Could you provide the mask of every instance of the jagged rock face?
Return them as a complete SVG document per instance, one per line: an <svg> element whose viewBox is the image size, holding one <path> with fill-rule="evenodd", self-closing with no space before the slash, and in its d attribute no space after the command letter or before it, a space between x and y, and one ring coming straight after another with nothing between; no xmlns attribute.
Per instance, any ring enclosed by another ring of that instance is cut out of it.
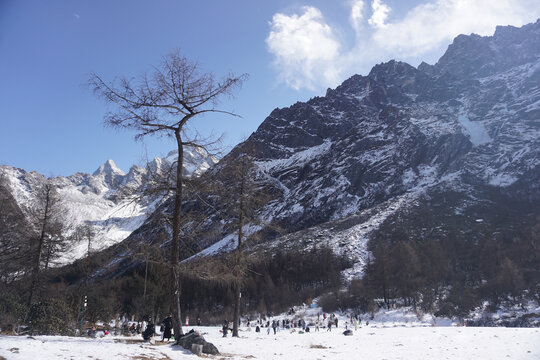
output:
<svg viewBox="0 0 540 360"><path fill-rule="evenodd" d="M248 141L256 148L259 167L282 189L283 197L268 210L268 216L282 219L295 230L357 212L404 193L445 182L453 182L456 187L477 184L507 187L540 164L540 21L520 28L498 27L494 37L458 36L436 66L424 64L417 69L405 63L393 61L375 66L367 76L355 75L334 90L328 90L326 95L287 108L274 110Z"/></svg>
<svg viewBox="0 0 540 360"><path fill-rule="evenodd" d="M473 34L469 36L461 35L455 38L454 42L449 47L447 51L434 67L436 74L448 73L458 78L481 78L504 72L511 68L537 62L540 51L540 26L538 21L534 24L529 24L519 28L511 26L498 26L492 37L483 37Z"/></svg>

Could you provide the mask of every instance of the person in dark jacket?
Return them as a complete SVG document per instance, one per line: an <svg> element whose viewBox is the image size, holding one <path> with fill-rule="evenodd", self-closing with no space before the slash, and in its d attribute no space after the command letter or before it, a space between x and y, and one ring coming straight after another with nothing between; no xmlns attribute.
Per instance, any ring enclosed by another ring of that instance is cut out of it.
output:
<svg viewBox="0 0 540 360"><path fill-rule="evenodd" d="M155 332L155 328L153 323L149 322L142 334L144 340L151 340Z"/></svg>
<svg viewBox="0 0 540 360"><path fill-rule="evenodd" d="M162 333L162 340L163 342L166 338L168 341L169 342L172 335L172 326L173 328L172 320L172 316L173 315L169 314L168 315L162 322L164 326L164 329Z"/></svg>
<svg viewBox="0 0 540 360"><path fill-rule="evenodd" d="M227 337L227 335L229 327L229 322L226 320L224 320L222 328L223 336L223 337Z"/></svg>

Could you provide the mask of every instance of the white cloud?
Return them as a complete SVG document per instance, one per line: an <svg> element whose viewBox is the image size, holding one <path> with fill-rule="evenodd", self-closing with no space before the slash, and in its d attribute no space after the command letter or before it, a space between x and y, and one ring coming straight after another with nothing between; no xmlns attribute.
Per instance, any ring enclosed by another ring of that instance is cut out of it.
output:
<svg viewBox="0 0 540 360"><path fill-rule="evenodd" d="M74 13L73 15L77 21L78 20L80 19L80 15L76 13Z"/></svg>
<svg viewBox="0 0 540 360"><path fill-rule="evenodd" d="M307 88L311 90L334 86L352 74L367 72L376 63L393 59L403 60L416 64L428 56L432 59L442 56L441 49L451 42L456 35L474 33L482 35L492 35L497 25L521 26L540 18L540 7L537 0L435 0L427 1L411 9L398 19L394 13L392 20L387 19L391 8L381 0L372 0L371 5L371 15L367 21L364 12L364 0L348 0L350 7L349 22L356 35L356 43L347 50L334 34L342 32L347 29L333 29L325 22L321 11L313 7L303 7L300 15L275 14L271 23L271 31L266 40L269 50L275 57L274 64L278 71L280 80L295 89ZM365 28L363 22L372 26Z"/></svg>
<svg viewBox="0 0 540 360"><path fill-rule="evenodd" d="M492 35L496 25L505 25L509 24L520 26L535 19L540 13L538 4L534 1L524 0L517 2L513 0L437 0L417 6L410 11L401 19L378 28L373 35L373 39L378 46L400 56L415 56L423 54L438 46L451 42L454 37L462 33L468 34L473 32L482 35Z"/></svg>
<svg viewBox="0 0 540 360"><path fill-rule="evenodd" d="M363 0L354 0L351 4L350 20L352 26L355 30L357 34L358 36L362 27L363 14L364 2Z"/></svg>
<svg viewBox="0 0 540 360"><path fill-rule="evenodd" d="M271 30L266 40L269 50L275 57L274 64L279 72L280 80L295 89L307 88L314 89L323 84L336 84L340 79L340 71L336 64L339 57L340 44L330 26L325 23L321 12L315 7L303 7L301 15L287 15L279 13L274 15L271 24Z"/></svg>
<svg viewBox="0 0 540 360"><path fill-rule="evenodd" d="M381 0L373 0L372 3L372 11L373 11L372 15L368 21L370 25L376 28L385 28L385 22L391 9L388 5L384 4Z"/></svg>

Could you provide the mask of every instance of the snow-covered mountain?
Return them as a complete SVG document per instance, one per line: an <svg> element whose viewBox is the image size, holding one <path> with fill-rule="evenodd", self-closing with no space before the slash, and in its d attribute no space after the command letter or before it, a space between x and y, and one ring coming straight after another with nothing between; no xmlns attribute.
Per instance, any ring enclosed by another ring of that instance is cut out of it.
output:
<svg viewBox="0 0 540 360"><path fill-rule="evenodd" d="M507 211L506 205L519 212L540 198L540 21L518 28L510 26L497 27L494 36L459 35L435 65L422 64L417 68L395 60L376 65L367 76L354 75L335 89L328 89L326 95L273 111L247 141L239 145L216 166L202 176L216 180L244 149L254 149L260 179L273 186L273 197L258 215L264 223L278 225L282 232L262 231L263 248L307 247L325 243L351 258L354 265L349 274L360 276L369 255L366 246L368 239L376 237L382 227L389 231L398 223L415 236L446 234L451 230L461 235L466 227L473 229L479 224L496 232L502 221L489 210ZM214 224L212 230L197 239L201 254L212 254L234 248L235 236L225 226L231 221L209 208L206 219ZM156 215L127 240L134 242L148 240L161 226ZM246 224L247 232L259 231L262 227ZM446 216L430 217L425 214L442 214Z"/></svg>
<svg viewBox="0 0 540 360"><path fill-rule="evenodd" d="M108 160L97 169L93 174L79 173L66 177L62 176L48 179L43 175L8 166L0 166L0 171L8 181L11 194L24 214L30 217L35 204L38 189L47 181L55 186L59 195L59 205L61 209L65 235L71 239L70 249L64 255L59 264L63 264L71 262L86 255L88 248L85 232L90 231L92 235L91 250L96 251L106 248L123 240L144 223L144 222L166 198L158 195L137 199L129 195L144 187L150 171L155 175L168 170L177 163L177 151L172 151L164 158L155 158L145 167L133 165L127 174L116 165L113 160ZM199 175L217 162L217 159L201 150L188 149L184 154L185 163L184 172L187 176Z"/></svg>
<svg viewBox="0 0 540 360"><path fill-rule="evenodd" d="M376 65L366 76L354 75L335 89L328 89L325 95L273 111L252 135L214 166L215 160L194 152L187 152L186 174L200 174L206 186L216 182L226 183L228 171L235 163L239 154L247 150L254 155L259 180L270 188L270 198L257 214L259 223L246 223L245 234L259 232L257 249L268 251L329 245L338 253L349 257L353 265L346 273L352 277L361 276L370 257L368 240L394 236L421 239L493 236L502 232L511 232L523 226L521 219L528 219L527 226L536 221L540 196L540 21L521 27L497 27L494 36L459 35L435 65L422 64L417 68L395 60ZM120 195L144 185L147 169L135 166L125 175L112 161L107 161L92 175L82 173L50 180L57 185L66 209L66 223L73 229L84 223L91 225L99 240L91 247L96 250L121 242L126 245L113 248L105 254L107 267L97 272L103 275L108 271L117 274L135 264L128 251L143 242L167 246L171 232L162 214L170 213L172 202L161 202L154 198L133 202ZM188 191L184 210L196 209L204 214L204 220L189 249L181 254L184 259L194 254L209 255L231 250L235 245L234 218L224 210L224 196L211 195L202 201L203 193L191 198ZM41 175L3 166L10 179L13 196L23 210L31 206L33 190L46 179ZM175 152L153 161L148 166L155 174L168 169L175 160ZM86 244L82 240L73 247L72 258L84 256Z"/></svg>

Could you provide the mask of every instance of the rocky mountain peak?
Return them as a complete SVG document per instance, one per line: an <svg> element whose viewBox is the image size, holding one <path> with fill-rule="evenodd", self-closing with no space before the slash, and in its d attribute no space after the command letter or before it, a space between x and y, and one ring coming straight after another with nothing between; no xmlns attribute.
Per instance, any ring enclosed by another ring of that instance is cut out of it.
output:
<svg viewBox="0 0 540 360"><path fill-rule="evenodd" d="M489 76L512 67L522 65L534 61L540 57L540 20L535 23L528 24L519 28L511 26L498 26L493 36L480 36L476 34L457 36L444 54L434 67L438 76L448 72L460 79Z"/></svg>
<svg viewBox="0 0 540 360"><path fill-rule="evenodd" d="M376 65L373 67L368 76L376 80L387 78L394 77L400 78L401 77L407 77L414 76L417 71L414 67L404 62L394 60L390 60L390 61Z"/></svg>
<svg viewBox="0 0 540 360"><path fill-rule="evenodd" d="M92 175L97 176L95 175L106 174L121 175L121 176L125 175L125 172L120 169L115 163L112 159L109 159L99 167Z"/></svg>
<svg viewBox="0 0 540 360"><path fill-rule="evenodd" d="M122 181L123 177L127 174L123 171L117 166L113 160L109 159L98 168L92 175L95 177L102 177L109 188L113 189L118 187Z"/></svg>

